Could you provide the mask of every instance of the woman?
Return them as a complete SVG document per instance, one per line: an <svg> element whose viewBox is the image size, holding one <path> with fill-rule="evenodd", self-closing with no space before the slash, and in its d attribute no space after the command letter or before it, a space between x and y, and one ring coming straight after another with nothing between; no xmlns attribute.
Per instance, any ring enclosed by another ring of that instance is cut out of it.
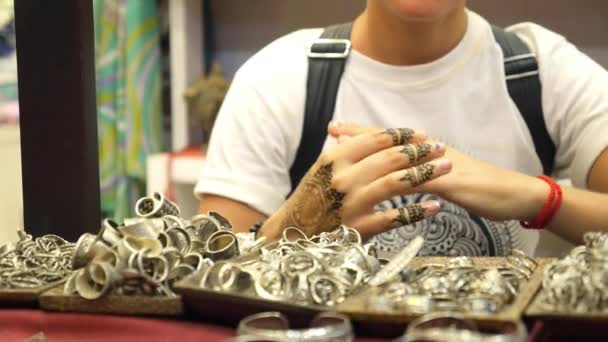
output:
<svg viewBox="0 0 608 342"><path fill-rule="evenodd" d="M351 34L352 50L341 79L333 115L334 121L359 124L333 124L321 155L286 202L291 187L289 173L300 143L305 102L308 59L304 50L321 35L321 29L301 30L278 39L256 54L238 71L218 117L209 148L208 159L195 193L202 196L201 211L217 210L232 220L237 230L246 230L257 221L264 221L258 233L275 239L286 226L295 225L312 234L335 228L340 223L348 224L376 243L380 251L393 254L419 233L427 238L423 254L507 255L515 247L534 254L539 238L538 230L524 229L518 221L543 221L553 207L557 213L541 226L573 242L580 242L584 231L608 229L608 213L599 203L608 203L608 168L608 73L556 33L529 22L509 27L535 53L539 66L544 117L547 129L556 147L554 176L571 179L575 187L563 187L561 206L556 201L555 184L533 177L543 172L532 139L506 88L502 53L492 34L492 27L485 19L467 9L465 0L368 0L364 12L354 21Z"/></svg>

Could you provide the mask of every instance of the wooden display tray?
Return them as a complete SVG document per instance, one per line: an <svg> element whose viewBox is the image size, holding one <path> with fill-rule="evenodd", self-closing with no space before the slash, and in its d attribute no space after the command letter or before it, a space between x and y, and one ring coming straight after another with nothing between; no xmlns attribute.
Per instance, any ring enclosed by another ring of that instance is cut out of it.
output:
<svg viewBox="0 0 608 342"><path fill-rule="evenodd" d="M336 311L346 314L367 333L371 331L375 335L395 336L395 333L403 333L406 324L422 315L418 314L389 311L371 311L365 304L365 290L348 298L345 302L333 307L293 304L268 300L245 294L218 292L198 287L202 275L194 274L175 284L175 291L181 295L186 308L204 318L219 320L225 323L236 325L243 318L251 314L264 311L280 311L297 325L305 324L317 314L322 311ZM479 326L491 329L500 329L505 322L520 319L524 310L540 286L544 267L552 259L536 259L539 265L529 281L524 283L520 289L520 295L510 307L495 315L467 314L466 317L477 321ZM485 268L499 266L505 262L505 258L473 258L475 263ZM444 257L418 257L413 260L412 265L417 267L430 263L444 263L450 258Z"/></svg>
<svg viewBox="0 0 608 342"><path fill-rule="evenodd" d="M306 325L315 315L323 311L333 310L327 307L319 306L296 304L269 300L250 295L216 291L200 288L198 285L202 277L201 273L196 273L176 283L174 287L175 292L181 295L186 310L194 313L201 317L235 325L243 318L249 315L260 312L269 311L277 311L281 312L289 318L291 323Z"/></svg>
<svg viewBox="0 0 608 342"><path fill-rule="evenodd" d="M537 258L538 266L529 281L524 282L520 285L519 294L515 299L513 303L501 311L495 314L469 313L465 312L461 313L465 318L475 321L480 328L499 329L507 322L520 320L527 306L535 295L541 285L543 272L545 266L553 260L546 258ZM388 308L380 310L375 310L365 303L369 301L369 292L372 289L366 289L360 293L350 297L343 303L339 306L341 312L347 314L355 321L365 321L369 323L375 322L390 323L408 323L425 314L392 310ZM506 265L506 259L495 257L473 257L474 263L482 268L496 268ZM416 257L410 264L414 269L428 264L444 264L451 258L445 257Z"/></svg>
<svg viewBox="0 0 608 342"><path fill-rule="evenodd" d="M107 295L95 300L88 300L76 295L65 295L63 292L63 285L54 287L43 293L39 298L39 304L42 309L52 311L86 313L126 315L151 316L177 316L183 314L183 305L180 297L148 296L127 296L111 294Z"/></svg>
<svg viewBox="0 0 608 342"><path fill-rule="evenodd" d="M49 289L57 286L63 284L66 280L62 280L39 287L28 289L0 289L0 304L10 306L15 305L34 306L38 306L38 300L41 294Z"/></svg>
<svg viewBox="0 0 608 342"><path fill-rule="evenodd" d="M608 310L601 312L595 312L557 311L553 310L549 311L541 305L544 295L542 286L527 308L524 315L528 320L542 322L545 331L550 331L552 336L560 337L560 340L585 341L606 341L607 332L606 327L608 323Z"/></svg>
<svg viewBox="0 0 608 342"><path fill-rule="evenodd" d="M525 312L525 316L532 319L538 319L546 321L584 321L592 325L599 323L608 323L608 309L598 312L578 312L573 310L565 312L566 311L554 311L556 310L549 311L543 307L542 303L545 296L545 294L541 286L537 294L530 303Z"/></svg>

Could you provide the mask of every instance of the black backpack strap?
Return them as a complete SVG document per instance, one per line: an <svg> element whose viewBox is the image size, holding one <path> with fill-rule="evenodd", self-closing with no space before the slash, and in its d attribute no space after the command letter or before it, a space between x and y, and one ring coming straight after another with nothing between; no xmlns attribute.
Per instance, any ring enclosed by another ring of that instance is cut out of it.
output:
<svg viewBox="0 0 608 342"><path fill-rule="evenodd" d="M319 38L308 49L308 76L306 88L306 99L302 135L295 159L290 169L290 178L293 192L305 174L319 156L326 138L327 127L333 116L339 86L346 60L350 52L350 36L352 28L352 23L346 23L327 27Z"/></svg>
<svg viewBox="0 0 608 342"><path fill-rule="evenodd" d="M493 26L493 31L496 41L503 50L506 81L509 94L519 110L531 134L536 152L542 164L544 174L549 175L553 172L556 147L547 130L542 105L542 92L538 64L535 56L527 45L515 34Z"/></svg>

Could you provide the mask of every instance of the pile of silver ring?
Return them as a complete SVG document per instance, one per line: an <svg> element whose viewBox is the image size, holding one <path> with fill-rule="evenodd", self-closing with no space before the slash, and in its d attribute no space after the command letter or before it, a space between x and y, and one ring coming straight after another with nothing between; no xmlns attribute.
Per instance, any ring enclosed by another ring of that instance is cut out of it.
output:
<svg viewBox="0 0 608 342"><path fill-rule="evenodd" d="M376 252L371 244L362 245L359 233L350 227L342 226L332 232L324 233L309 238L298 228L292 227L285 229L281 239L266 245L242 257L218 262L203 272L200 282L200 287L217 291L252 295L265 299L305 305L312 304L330 306L340 303L352 292L365 285L369 278L379 270L380 263L376 256Z"/></svg>
<svg viewBox="0 0 608 342"><path fill-rule="evenodd" d="M568 255L549 264L544 272L543 287L540 298L540 303L546 310L555 311L581 312L585 313L605 311L608 307L608 249L608 233L591 232L584 235L584 245L574 247Z"/></svg>
<svg viewBox="0 0 608 342"><path fill-rule="evenodd" d="M152 197L145 197L136 202L136 213L138 217L125 219L122 225L105 218L97 235L87 233L82 235L76 244L71 261L74 271L67 280L64 289L64 294L77 294L86 299L96 299L110 292L127 295L163 295L174 296L173 287L174 283L193 273L210 267L214 262L235 257L256 246L256 242L249 237L253 234L233 234L230 223L220 215L212 212L187 219L179 217L179 207L159 193L155 193Z"/></svg>
<svg viewBox="0 0 608 342"><path fill-rule="evenodd" d="M407 268L401 273L401 279L385 284L377 289L377 298L368 304L375 306L388 307L393 310L404 311L415 313L427 313L436 311L467 312L490 314L499 312L506 306L512 303L519 291L520 286L523 281L529 280L537 266L537 262L520 251L516 250L513 254L506 258L506 265L499 268L482 268L476 265L473 259L468 257L458 257L451 259L445 264L426 264L414 270Z"/></svg>
<svg viewBox="0 0 608 342"><path fill-rule="evenodd" d="M58 236L54 235L47 235L34 239L29 234L19 231L19 241L15 243L10 243L0 247L0 289L30 289L37 288L65 279L71 271L71 266L70 259L74 248L74 244L70 243Z"/></svg>

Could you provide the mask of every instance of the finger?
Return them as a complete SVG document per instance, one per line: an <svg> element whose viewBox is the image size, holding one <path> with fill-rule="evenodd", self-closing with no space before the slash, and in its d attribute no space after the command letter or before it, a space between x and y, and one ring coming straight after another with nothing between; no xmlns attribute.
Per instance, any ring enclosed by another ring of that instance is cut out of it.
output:
<svg viewBox="0 0 608 342"><path fill-rule="evenodd" d="M372 127L340 122L336 121L332 121L328 126L328 133L335 137L342 135L354 136L366 133L369 133L377 131L382 131L382 129Z"/></svg>
<svg viewBox="0 0 608 342"><path fill-rule="evenodd" d="M342 135L351 136L355 136L367 133L381 132L385 130L373 127L335 121L330 123L328 127L328 133L334 137L338 137ZM425 140L427 136L423 131L418 129L414 129L418 137L421 141Z"/></svg>
<svg viewBox="0 0 608 342"><path fill-rule="evenodd" d="M358 162L341 172L341 176L351 180L351 182L346 182L350 189L354 184L367 184L388 174L393 172L415 166L443 156L445 152L445 145L433 142L425 142L389 148L371 155Z"/></svg>
<svg viewBox="0 0 608 342"><path fill-rule="evenodd" d="M393 145L395 146L407 144L415 142L416 131L412 129L408 128L389 128L384 131L384 133L390 135L393 141ZM419 136L420 138L420 133Z"/></svg>
<svg viewBox="0 0 608 342"><path fill-rule="evenodd" d="M353 138L352 137L347 135L342 135L338 137L338 144L340 144L349 140Z"/></svg>
<svg viewBox="0 0 608 342"><path fill-rule="evenodd" d="M413 167L391 173L374 181L356 193L358 207L355 209L364 210L369 207L373 207L378 203L398 195L408 194L417 191L416 186L446 174L450 172L452 167L451 161L445 158L441 158Z"/></svg>
<svg viewBox="0 0 608 342"><path fill-rule="evenodd" d="M357 228L365 237L370 237L388 230L411 224L417 222L434 215L440 211L440 203L437 201L426 201L419 203L413 204L398 208L379 212L364 217L355 222L352 226Z"/></svg>
<svg viewBox="0 0 608 342"><path fill-rule="evenodd" d="M393 146L402 145L409 143L421 142L425 140L425 136L413 130L406 128L399 128L395 129L379 130L355 136L350 139L344 139L337 145L325 154L330 161L345 159L351 162L356 162L372 154Z"/></svg>

